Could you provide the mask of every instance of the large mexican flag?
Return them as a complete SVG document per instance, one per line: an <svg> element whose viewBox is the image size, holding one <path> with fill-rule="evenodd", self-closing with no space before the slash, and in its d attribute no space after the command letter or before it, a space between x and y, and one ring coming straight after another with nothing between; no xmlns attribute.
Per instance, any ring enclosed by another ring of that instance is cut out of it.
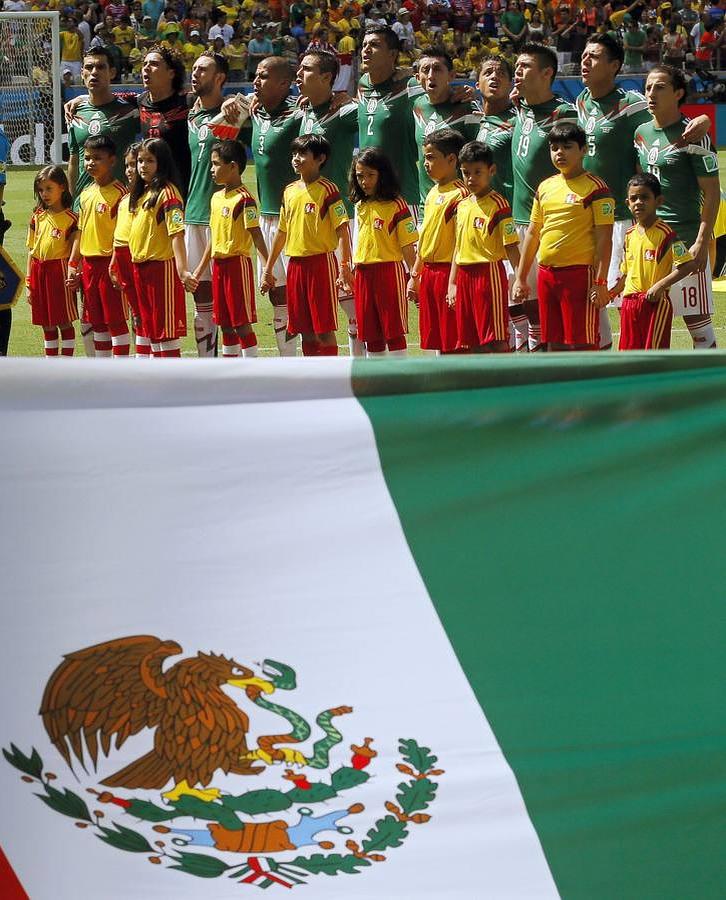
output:
<svg viewBox="0 0 726 900"><path fill-rule="evenodd" d="M725 711L726 356L703 353L375 362L351 366L348 360L184 361L169 364L6 360L0 373L1 503L0 757L0 896L5 900L129 900L251 897L261 890L312 898L479 900L514 898L721 898L726 884L726 720Z"/></svg>

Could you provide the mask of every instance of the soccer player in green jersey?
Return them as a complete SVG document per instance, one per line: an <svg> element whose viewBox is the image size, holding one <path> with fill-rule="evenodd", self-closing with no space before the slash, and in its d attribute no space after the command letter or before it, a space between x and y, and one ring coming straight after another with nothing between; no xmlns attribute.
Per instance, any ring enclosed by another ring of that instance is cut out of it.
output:
<svg viewBox="0 0 726 900"><path fill-rule="evenodd" d="M694 349L707 349L717 346L712 322L713 304L709 250L720 201L718 158L707 135L698 143L680 147L683 128L687 122L679 108L686 94L686 83L682 70L659 64L650 71L646 80L645 93L652 120L638 127L635 134L635 144L641 169L655 175L662 185L664 201L659 208L659 216L678 233L685 242L696 263L696 271L681 282L671 298L674 314L683 316L692 338Z"/></svg>
<svg viewBox="0 0 726 900"><path fill-rule="evenodd" d="M96 47L86 52L83 59L81 74L89 95L76 103L68 128L69 161L68 166L68 181L74 200L73 208L77 213L80 194L92 182L84 163L84 146L87 138L104 135L112 139L117 149L113 171L113 179L124 180L124 157L129 146L135 142L139 129L139 111L135 106L115 97L111 90L111 84L115 71L110 53L103 47ZM92 326L81 315L81 330L86 356L95 356L95 351Z"/></svg>
<svg viewBox="0 0 726 900"><path fill-rule="evenodd" d="M373 25L366 28L361 51L362 62L366 72L360 77L357 96L358 106L359 146L361 150L370 147L378 147L391 159L400 179L402 195L409 206L415 221L418 215L419 187L417 170L418 154L412 110L414 99L422 95L423 89L417 81L396 73L399 50L399 39L395 32L387 25Z"/></svg>
<svg viewBox="0 0 726 900"><path fill-rule="evenodd" d="M219 115L223 99L223 87L228 77L229 65L227 58L211 51L204 51L194 62L191 75L191 86L195 101L188 115L188 139L191 157L191 171L185 211L185 242L189 268L200 283L194 295L195 309L194 325L197 348L199 357L215 356L217 332L213 319L211 284L211 269L208 262L203 268L199 267L210 239L209 225L211 196L216 189L211 173L211 151L217 139L209 127L210 121Z"/></svg>
<svg viewBox="0 0 726 900"><path fill-rule="evenodd" d="M551 159L548 138L551 129L556 123L566 122L577 123L575 107L553 93L552 84L557 72L557 57L553 50L540 44L528 43L521 48L514 71L514 83L521 101L517 114L512 140L514 188L513 193L513 217L522 242L528 227L535 191L543 180L557 173ZM536 299L538 266L534 263L529 270L529 298L521 305L529 321L529 351L541 349L539 321Z"/></svg>
<svg viewBox="0 0 726 900"><path fill-rule="evenodd" d="M619 280L625 233L633 224L626 200L628 179L637 171L637 156L633 142L636 128L651 119L645 96L636 91L627 91L617 85L615 80L623 62L623 49L620 43L607 34L595 34L589 38L582 55L581 72L585 88L577 98L576 103L579 124L587 133L587 152L584 163L585 169L603 179L612 190L615 201L615 225L613 231L613 248L608 281L611 286ZM709 122L708 117L702 116L692 122L683 135L684 143L690 139L699 140L708 132ZM601 350L608 348L613 341L607 311L602 309L600 319Z"/></svg>
<svg viewBox="0 0 726 900"><path fill-rule="evenodd" d="M324 50L309 50L302 57L297 73L297 83L301 96L307 99L308 103L301 107L301 119L300 134L323 134L330 145L330 155L325 164L325 177L338 187L349 217L353 219L353 206L349 198L349 171L358 135L358 105L353 100L341 106L333 102L333 87L339 71L339 63L335 54ZM348 318L349 349L351 356L365 356L365 346L358 338L354 301L351 292L346 288L340 288L338 299Z"/></svg>
<svg viewBox="0 0 726 900"><path fill-rule="evenodd" d="M267 246L271 246L279 225L279 213L284 189L295 177L291 165L291 143L299 135L301 118L295 97L290 95L293 72L287 58L271 55L258 64L253 84L257 104L251 115L251 133L248 126L243 131L245 142L251 146L255 165L260 217L260 227ZM273 270L276 286L268 292L273 308L273 326L280 356L296 356L297 338L287 339L286 259L280 254ZM262 265L258 257L258 280L262 274Z"/></svg>
<svg viewBox="0 0 726 900"><path fill-rule="evenodd" d="M419 203L422 211L425 200L434 183L424 168L423 140L439 128L453 128L463 136L466 142L476 139L479 130L481 110L476 100L457 101L453 99L451 82L454 77L453 61L444 50L425 49L419 59L418 79L425 93L413 101L413 112L418 159Z"/></svg>

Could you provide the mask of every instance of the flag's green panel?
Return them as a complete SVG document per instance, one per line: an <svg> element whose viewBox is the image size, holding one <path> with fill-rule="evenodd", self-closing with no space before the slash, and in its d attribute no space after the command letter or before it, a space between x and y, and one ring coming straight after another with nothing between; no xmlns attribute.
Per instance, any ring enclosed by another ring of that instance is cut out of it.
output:
<svg viewBox="0 0 726 900"><path fill-rule="evenodd" d="M598 354L528 359L460 360L356 365L353 384L374 428L383 471L415 559L456 652L519 783L562 896L586 900L722 898L726 886L726 355L634 354L606 361Z"/></svg>

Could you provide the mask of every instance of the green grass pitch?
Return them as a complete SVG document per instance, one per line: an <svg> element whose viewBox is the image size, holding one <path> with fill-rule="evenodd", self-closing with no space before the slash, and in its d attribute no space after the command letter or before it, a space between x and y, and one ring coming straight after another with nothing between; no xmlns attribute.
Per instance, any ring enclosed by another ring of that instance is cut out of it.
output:
<svg viewBox="0 0 726 900"><path fill-rule="evenodd" d="M34 200L32 186L36 169L11 169L7 174L7 184L5 190L5 215L13 223L5 238L5 247L22 271L25 271L27 253L25 245L27 225ZM13 323L9 351L11 356L41 356L43 352L43 330L31 324L29 307L23 292L13 311ZM270 302L258 293L257 300L258 322L256 326L260 356L275 356L276 348L272 327L272 316ZM726 295L717 293L714 323L720 347L726 345ZM183 356L196 356L196 349L193 334L193 299L187 295L188 336L182 342ZM681 319L675 319L671 346L675 349L689 349L691 345L688 333ZM413 354L421 353L418 346L418 313L414 306L409 304L410 349ZM341 354L348 354L347 318L341 309L338 339ZM248 166L244 178L245 183L256 196L253 167ZM614 333L618 331L617 313L611 310L610 314ZM726 165L726 151L719 151L722 174ZM79 337L76 349L77 354L83 355L83 347Z"/></svg>

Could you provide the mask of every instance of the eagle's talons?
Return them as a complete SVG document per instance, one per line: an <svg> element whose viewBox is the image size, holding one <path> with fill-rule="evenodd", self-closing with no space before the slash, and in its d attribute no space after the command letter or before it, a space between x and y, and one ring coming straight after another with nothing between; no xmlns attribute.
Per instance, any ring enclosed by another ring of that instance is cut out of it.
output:
<svg viewBox="0 0 726 900"><path fill-rule="evenodd" d="M270 766L274 764L286 763L301 766L307 765L307 760L302 752L293 748L276 748L271 752L259 748L256 750L250 751L243 755L241 759L258 760Z"/></svg>
<svg viewBox="0 0 726 900"><path fill-rule="evenodd" d="M179 800L183 796L192 796L206 802L211 802L220 798L221 794L220 790L216 788L197 789L190 786L186 780L182 780L170 791L162 793L162 798L169 802L174 802Z"/></svg>
<svg viewBox="0 0 726 900"><path fill-rule="evenodd" d="M290 763L301 766L307 765L307 759L301 751L293 748L278 748L278 752L282 754L282 762Z"/></svg>

